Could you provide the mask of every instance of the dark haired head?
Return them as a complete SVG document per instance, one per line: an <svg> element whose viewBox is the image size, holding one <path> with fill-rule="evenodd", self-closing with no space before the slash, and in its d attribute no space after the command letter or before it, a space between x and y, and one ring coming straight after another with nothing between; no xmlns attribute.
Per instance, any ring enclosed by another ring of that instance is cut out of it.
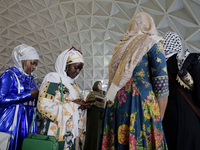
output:
<svg viewBox="0 0 200 150"><path fill-rule="evenodd" d="M98 91L96 92L100 91L98 87L99 83L101 83L101 81L96 81L93 86L93 91Z"/></svg>

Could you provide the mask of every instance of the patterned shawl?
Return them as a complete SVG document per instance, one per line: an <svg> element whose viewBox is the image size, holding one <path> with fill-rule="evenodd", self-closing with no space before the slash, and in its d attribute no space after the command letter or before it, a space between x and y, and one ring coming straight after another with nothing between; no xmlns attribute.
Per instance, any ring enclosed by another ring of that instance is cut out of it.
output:
<svg viewBox="0 0 200 150"><path fill-rule="evenodd" d="M164 38L164 43L163 43L165 54L166 60L169 60L167 59L175 54L177 54L176 58L177 60L178 66L178 68L180 71L183 65L185 60L189 54L190 54L188 50L184 51L183 50L181 42L181 40L178 34L174 32L167 32Z"/></svg>
<svg viewBox="0 0 200 150"><path fill-rule="evenodd" d="M129 26L127 33L124 34L123 38L119 41L114 50L113 55L109 64L109 80L107 93L106 98L108 100L114 101L114 98L118 90L120 90L130 79L132 75L133 71L136 66L141 60L143 57L155 43L156 43L163 39L157 35L157 31L153 20L151 16L148 14L144 12L140 12L132 17Z"/></svg>
<svg viewBox="0 0 200 150"><path fill-rule="evenodd" d="M100 81L96 81L93 86L93 91L92 91L88 94L86 100L84 100L92 105L96 106L100 108L104 108L104 99L105 95L104 91L100 90L99 89L98 85L100 85L98 84L102 82Z"/></svg>

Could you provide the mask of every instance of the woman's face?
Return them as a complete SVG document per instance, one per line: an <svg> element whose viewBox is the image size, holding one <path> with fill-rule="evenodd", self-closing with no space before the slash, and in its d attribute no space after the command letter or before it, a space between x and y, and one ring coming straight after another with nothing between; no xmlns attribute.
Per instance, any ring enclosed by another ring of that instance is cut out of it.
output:
<svg viewBox="0 0 200 150"><path fill-rule="evenodd" d="M102 83L100 82L99 81L98 88L101 92L102 90Z"/></svg>
<svg viewBox="0 0 200 150"><path fill-rule="evenodd" d="M83 63L75 63L67 65L66 66L66 72L69 77L73 79L79 74L83 67Z"/></svg>
<svg viewBox="0 0 200 150"><path fill-rule="evenodd" d="M20 61L22 62L22 67L25 73L30 75L35 69L37 67L38 63L39 60L35 60L37 59L33 60L24 60Z"/></svg>

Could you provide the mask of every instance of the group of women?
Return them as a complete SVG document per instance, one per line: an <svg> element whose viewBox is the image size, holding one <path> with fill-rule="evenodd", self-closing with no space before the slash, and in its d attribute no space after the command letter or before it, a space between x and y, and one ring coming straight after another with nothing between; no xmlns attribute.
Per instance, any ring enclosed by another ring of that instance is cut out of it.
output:
<svg viewBox="0 0 200 150"><path fill-rule="evenodd" d="M36 87L32 73L38 64L39 58L37 51L32 47L25 44L19 45L13 50L12 57L14 63L14 67L9 68L0 76L0 132L11 133L15 137L11 139L9 149L14 150L21 149L22 145L23 139L27 137L29 128L33 117L36 112L34 108L37 102L37 109L38 113L43 119L38 130L36 119L31 132L56 136L58 128L60 128L58 139L65 150L74 150L117 149L121 150L132 149L145 149L149 150L154 149L198 149L199 145L198 139L200 135L198 109L200 96L198 90L198 82L200 81L197 74L200 70L199 58L199 54L191 54L187 51L183 50L179 36L173 32L168 32L164 38L158 36L154 21L148 13L140 12L133 16L130 22L128 30L116 46L109 64L109 81L106 94L102 89L101 82L96 82L93 87L93 91L83 100L78 86L75 82L84 65L84 60L80 51L73 47L62 52L58 57L55 64L55 68L56 72L51 72L46 75L39 90ZM186 101L177 88L182 88L183 92L187 95L191 105ZM168 82L168 73L171 74Z"/></svg>

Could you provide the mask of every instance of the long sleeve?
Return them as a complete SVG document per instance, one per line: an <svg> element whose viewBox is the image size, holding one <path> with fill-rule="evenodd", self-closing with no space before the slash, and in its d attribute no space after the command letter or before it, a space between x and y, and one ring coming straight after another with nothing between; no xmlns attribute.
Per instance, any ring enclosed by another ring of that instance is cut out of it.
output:
<svg viewBox="0 0 200 150"><path fill-rule="evenodd" d="M149 60L151 72L152 82L155 94L157 98L162 98L167 97L169 93L168 86L168 77L167 70L166 61L165 57L163 53L163 48L161 43L157 43L159 44L155 44L151 49L148 54L149 56Z"/></svg>
<svg viewBox="0 0 200 150"><path fill-rule="evenodd" d="M19 95L17 90L18 84L15 78L16 78L13 74L13 73L9 71L4 73L3 73L1 77L0 78L0 107L4 107L8 105L13 104L22 103L27 101L30 100L31 96L31 95L30 91L24 91L22 88L21 91L22 91Z"/></svg>
<svg viewBox="0 0 200 150"><path fill-rule="evenodd" d="M168 78L166 61L165 57L163 53L163 48L161 43L157 43L159 44L155 44L150 51L150 64L152 79L153 88L157 99L160 110L161 121L162 119L163 121L164 116L168 101L169 90L168 87Z"/></svg>
<svg viewBox="0 0 200 150"><path fill-rule="evenodd" d="M70 118L75 111L73 107L74 107L75 103L68 101L70 102L61 102L61 97L59 89L59 84L50 82L45 82L43 85L42 90L40 93L37 107L40 113L45 117L51 120L51 121L55 121L59 122L62 120L63 114L65 114L64 117L68 118L66 120ZM78 104L77 107L78 109Z"/></svg>

